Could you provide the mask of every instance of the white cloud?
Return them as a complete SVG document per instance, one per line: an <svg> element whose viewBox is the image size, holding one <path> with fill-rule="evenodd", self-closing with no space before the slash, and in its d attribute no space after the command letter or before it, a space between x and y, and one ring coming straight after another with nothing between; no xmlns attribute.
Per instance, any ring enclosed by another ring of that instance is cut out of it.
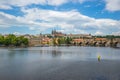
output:
<svg viewBox="0 0 120 80"><path fill-rule="evenodd" d="M119 35L120 37L120 31L116 32L112 32L112 35Z"/></svg>
<svg viewBox="0 0 120 80"><path fill-rule="evenodd" d="M44 31L50 28L54 28L58 26L60 29L58 30L61 30L67 33L84 33L101 34L105 34L112 33L118 31L120 31L120 22L119 20L107 19L97 19L83 15L76 10L66 11L59 11L49 10L39 9L35 8L29 9L22 8L21 12L25 13L25 15L21 17L20 16L16 16L18 17L12 15L1 12L0 13L0 24L3 24L1 25L0 26L1 27L5 27L20 26L18 27L22 26L26 26L31 30L40 31Z"/></svg>
<svg viewBox="0 0 120 80"><path fill-rule="evenodd" d="M92 1L90 0L0 0L0 9L10 9L13 7L11 6L25 7L32 4L45 5L59 6L66 3L72 2L75 3L73 2L78 3L82 3L88 1ZM94 1L95 0L93 0L93 1Z"/></svg>
<svg viewBox="0 0 120 80"><path fill-rule="evenodd" d="M13 6L19 6L20 7L29 5L34 4L41 4L42 5L46 3L46 0L0 0L0 8L6 9L10 9L12 5Z"/></svg>
<svg viewBox="0 0 120 80"><path fill-rule="evenodd" d="M59 6L63 4L71 2L74 3L80 3L81 4L85 2L95 1L97 0L0 0L0 9L12 9L12 6L25 7L32 4L42 5L46 5ZM120 6L119 3L120 5L120 0L105 0L106 8L106 10L113 11L119 11L120 10ZM90 6L86 6L84 7L88 7Z"/></svg>
<svg viewBox="0 0 120 80"><path fill-rule="evenodd" d="M17 26L19 22L16 21L16 17L2 12L0 12L0 27L9 27L13 25L13 24L17 24Z"/></svg>
<svg viewBox="0 0 120 80"><path fill-rule="evenodd" d="M0 0L0 9L11 9L11 6L16 6L23 7L24 5L24 7L29 5L34 4L47 5L58 6L68 2L70 0Z"/></svg>
<svg viewBox="0 0 120 80"><path fill-rule="evenodd" d="M8 5L5 5L1 4L0 7L0 9L11 9L13 8Z"/></svg>
<svg viewBox="0 0 120 80"><path fill-rule="evenodd" d="M89 1L87 0L77 0L81 3L82 3L86 1Z"/></svg>
<svg viewBox="0 0 120 80"><path fill-rule="evenodd" d="M120 11L120 0L105 0L106 2L106 9L110 11Z"/></svg>
<svg viewBox="0 0 120 80"><path fill-rule="evenodd" d="M104 33L99 31L97 31L96 30L95 35L104 35Z"/></svg>
<svg viewBox="0 0 120 80"><path fill-rule="evenodd" d="M16 32L12 33L15 35L20 35L22 33Z"/></svg>
<svg viewBox="0 0 120 80"><path fill-rule="evenodd" d="M69 2L69 0L47 0L47 4L50 5L58 6L63 4Z"/></svg>

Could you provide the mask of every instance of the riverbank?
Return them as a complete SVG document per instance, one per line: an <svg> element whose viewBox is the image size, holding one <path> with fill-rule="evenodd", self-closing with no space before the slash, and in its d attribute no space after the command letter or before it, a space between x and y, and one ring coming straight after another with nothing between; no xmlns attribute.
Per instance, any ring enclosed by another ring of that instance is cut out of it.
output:
<svg viewBox="0 0 120 80"><path fill-rule="evenodd" d="M0 46L0 48L27 48L31 46L29 46Z"/></svg>
<svg viewBox="0 0 120 80"><path fill-rule="evenodd" d="M24 48L37 47L72 47L73 46L74 48L74 45L61 45L57 46L59 45L55 46L43 45L38 46L40 45L36 46L0 46L0 48ZM116 47L104 46L75 46L78 47L107 47L120 49L120 46Z"/></svg>

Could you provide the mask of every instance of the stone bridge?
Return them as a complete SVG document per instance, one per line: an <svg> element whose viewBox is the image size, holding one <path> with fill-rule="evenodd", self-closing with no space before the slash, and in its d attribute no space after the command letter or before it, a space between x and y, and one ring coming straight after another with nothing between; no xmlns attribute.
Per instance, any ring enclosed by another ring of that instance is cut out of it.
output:
<svg viewBox="0 0 120 80"><path fill-rule="evenodd" d="M104 46L105 47L106 46L115 47L119 46L120 48L120 38L115 38L113 39L102 39L98 40L94 39L84 39L81 41L77 42L73 42L73 45L84 46Z"/></svg>

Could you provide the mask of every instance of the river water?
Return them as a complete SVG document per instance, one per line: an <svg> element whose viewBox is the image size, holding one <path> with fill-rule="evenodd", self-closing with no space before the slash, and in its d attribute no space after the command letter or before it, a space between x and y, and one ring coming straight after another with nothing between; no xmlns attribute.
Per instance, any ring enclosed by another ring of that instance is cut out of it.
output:
<svg viewBox="0 0 120 80"><path fill-rule="evenodd" d="M0 80L120 80L120 49L105 47L82 47L72 46L70 47L40 47L20 48L0 48ZM98 56L102 56L101 57L100 61L97 60Z"/></svg>

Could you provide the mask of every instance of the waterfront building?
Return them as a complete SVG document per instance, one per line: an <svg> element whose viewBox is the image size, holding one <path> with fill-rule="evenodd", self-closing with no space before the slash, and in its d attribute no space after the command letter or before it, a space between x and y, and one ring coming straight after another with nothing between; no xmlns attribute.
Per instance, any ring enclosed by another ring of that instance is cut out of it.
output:
<svg viewBox="0 0 120 80"><path fill-rule="evenodd" d="M92 38L91 34L68 34L67 37L76 38L76 39L83 38Z"/></svg>

